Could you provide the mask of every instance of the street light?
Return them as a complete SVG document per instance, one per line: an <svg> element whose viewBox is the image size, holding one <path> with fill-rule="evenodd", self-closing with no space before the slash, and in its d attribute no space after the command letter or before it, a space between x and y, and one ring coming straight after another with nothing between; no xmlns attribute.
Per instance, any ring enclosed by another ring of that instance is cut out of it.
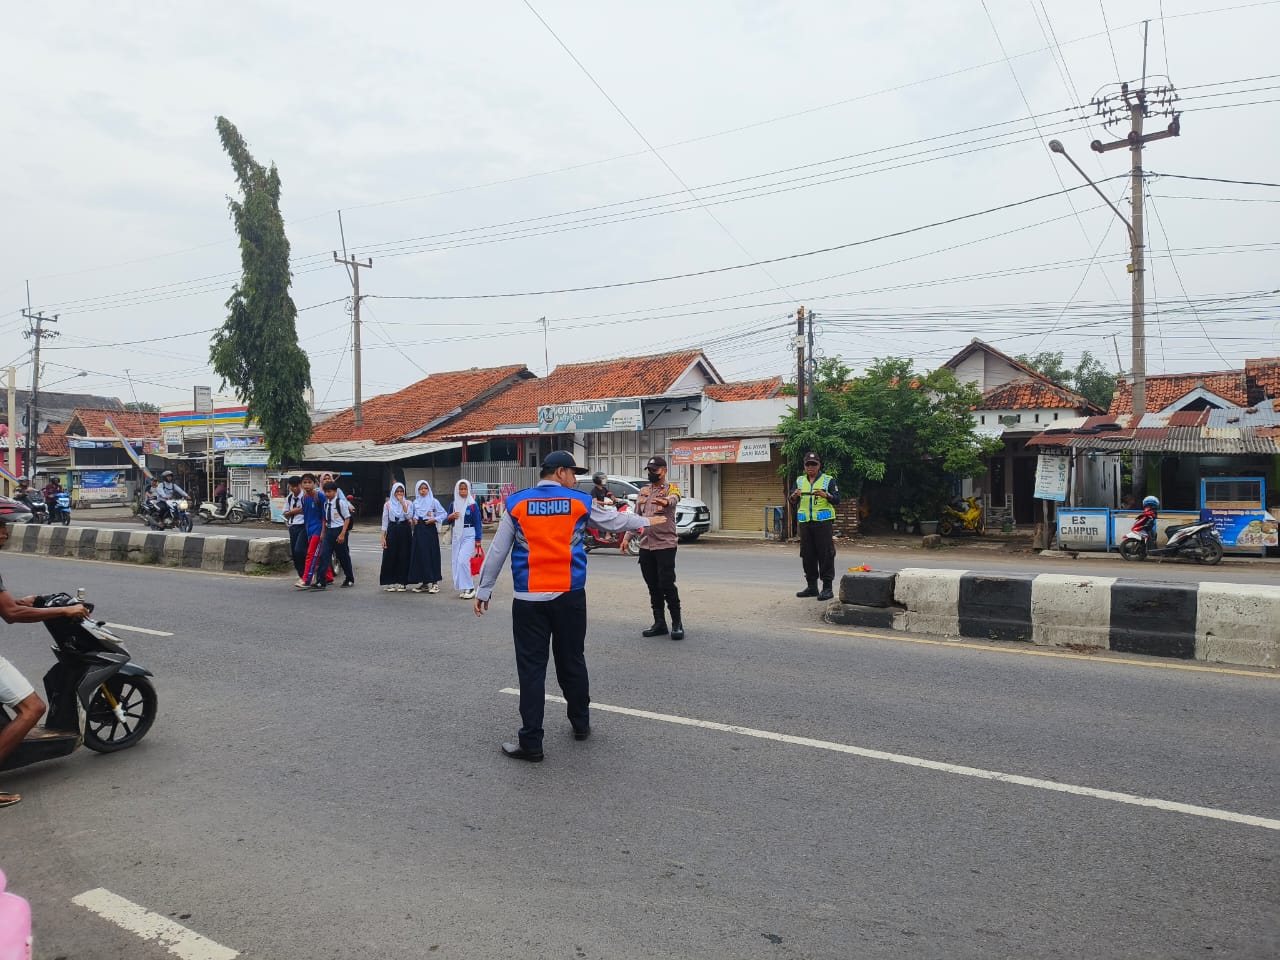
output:
<svg viewBox="0 0 1280 960"><path fill-rule="evenodd" d="M87 377L88 375L87 371L82 370L77 373L50 384L44 384L42 385L44 389L79 378Z"/></svg>
<svg viewBox="0 0 1280 960"><path fill-rule="evenodd" d="M1076 170L1087 183L1094 189L1107 205L1124 224L1130 235L1131 244L1135 241L1134 228L1130 222L1108 197L1104 194L1094 181L1089 177L1067 152L1061 142L1055 139L1050 141L1048 145L1051 152L1062 155Z"/></svg>

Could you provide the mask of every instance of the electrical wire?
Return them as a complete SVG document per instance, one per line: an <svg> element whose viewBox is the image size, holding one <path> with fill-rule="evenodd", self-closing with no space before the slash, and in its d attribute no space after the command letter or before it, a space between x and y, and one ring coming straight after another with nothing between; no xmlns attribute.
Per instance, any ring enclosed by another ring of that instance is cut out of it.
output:
<svg viewBox="0 0 1280 960"><path fill-rule="evenodd" d="M1200 318L1199 313L1192 304L1183 281L1175 258L1169 256L1169 261L1180 288L1187 303L1191 305L1194 312L1207 341L1214 351L1224 363L1229 363L1218 348L1213 338L1209 336L1208 332ZM1152 197L1151 208L1155 214L1167 247L1171 246L1168 234L1157 206Z"/></svg>

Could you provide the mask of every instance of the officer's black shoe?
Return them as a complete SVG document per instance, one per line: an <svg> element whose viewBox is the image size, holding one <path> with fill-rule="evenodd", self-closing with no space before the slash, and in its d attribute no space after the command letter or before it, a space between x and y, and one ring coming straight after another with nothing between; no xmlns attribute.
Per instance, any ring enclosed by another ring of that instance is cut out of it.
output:
<svg viewBox="0 0 1280 960"><path fill-rule="evenodd" d="M675 641L681 640L685 637L685 632L681 621L673 620L672 622L670 635L672 640Z"/></svg>
<svg viewBox="0 0 1280 960"><path fill-rule="evenodd" d="M827 601L833 599L833 592L831 583L828 581L824 581L822 591L817 594L817 601Z"/></svg>
<svg viewBox="0 0 1280 960"><path fill-rule="evenodd" d="M590 738L592 730L590 726L584 726L586 727L574 728L573 736L576 741L584 741Z"/></svg>
<svg viewBox="0 0 1280 960"><path fill-rule="evenodd" d="M818 591L816 582L812 582L807 585L805 589L796 593L796 597L800 598L815 597L818 595Z"/></svg>
<svg viewBox="0 0 1280 960"><path fill-rule="evenodd" d="M667 635L669 631L665 623L660 621L655 621L653 625L647 628L642 631L642 636L648 638L659 636Z"/></svg>
<svg viewBox="0 0 1280 960"><path fill-rule="evenodd" d="M530 762L541 762L544 758L544 753L540 750L535 751L527 749L516 743L502 743L501 748L502 752L508 757L515 759L524 760Z"/></svg>

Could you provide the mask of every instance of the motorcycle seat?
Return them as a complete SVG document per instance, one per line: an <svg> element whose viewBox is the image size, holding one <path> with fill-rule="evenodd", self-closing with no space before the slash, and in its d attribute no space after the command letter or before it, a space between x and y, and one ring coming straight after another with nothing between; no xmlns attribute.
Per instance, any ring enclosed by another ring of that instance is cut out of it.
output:
<svg viewBox="0 0 1280 960"><path fill-rule="evenodd" d="M1172 535L1186 528L1199 525L1204 521L1196 521L1169 526L1165 529L1168 535Z"/></svg>

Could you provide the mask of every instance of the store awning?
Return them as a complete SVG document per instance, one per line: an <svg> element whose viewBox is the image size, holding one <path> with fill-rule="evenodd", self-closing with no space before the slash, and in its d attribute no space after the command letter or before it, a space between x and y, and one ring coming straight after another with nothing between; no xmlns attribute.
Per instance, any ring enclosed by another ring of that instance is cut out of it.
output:
<svg viewBox="0 0 1280 960"><path fill-rule="evenodd" d="M462 442L445 441L439 442L376 444L371 441L350 441L326 443L309 443L303 447L302 462L346 462L388 463L443 451L461 448Z"/></svg>

